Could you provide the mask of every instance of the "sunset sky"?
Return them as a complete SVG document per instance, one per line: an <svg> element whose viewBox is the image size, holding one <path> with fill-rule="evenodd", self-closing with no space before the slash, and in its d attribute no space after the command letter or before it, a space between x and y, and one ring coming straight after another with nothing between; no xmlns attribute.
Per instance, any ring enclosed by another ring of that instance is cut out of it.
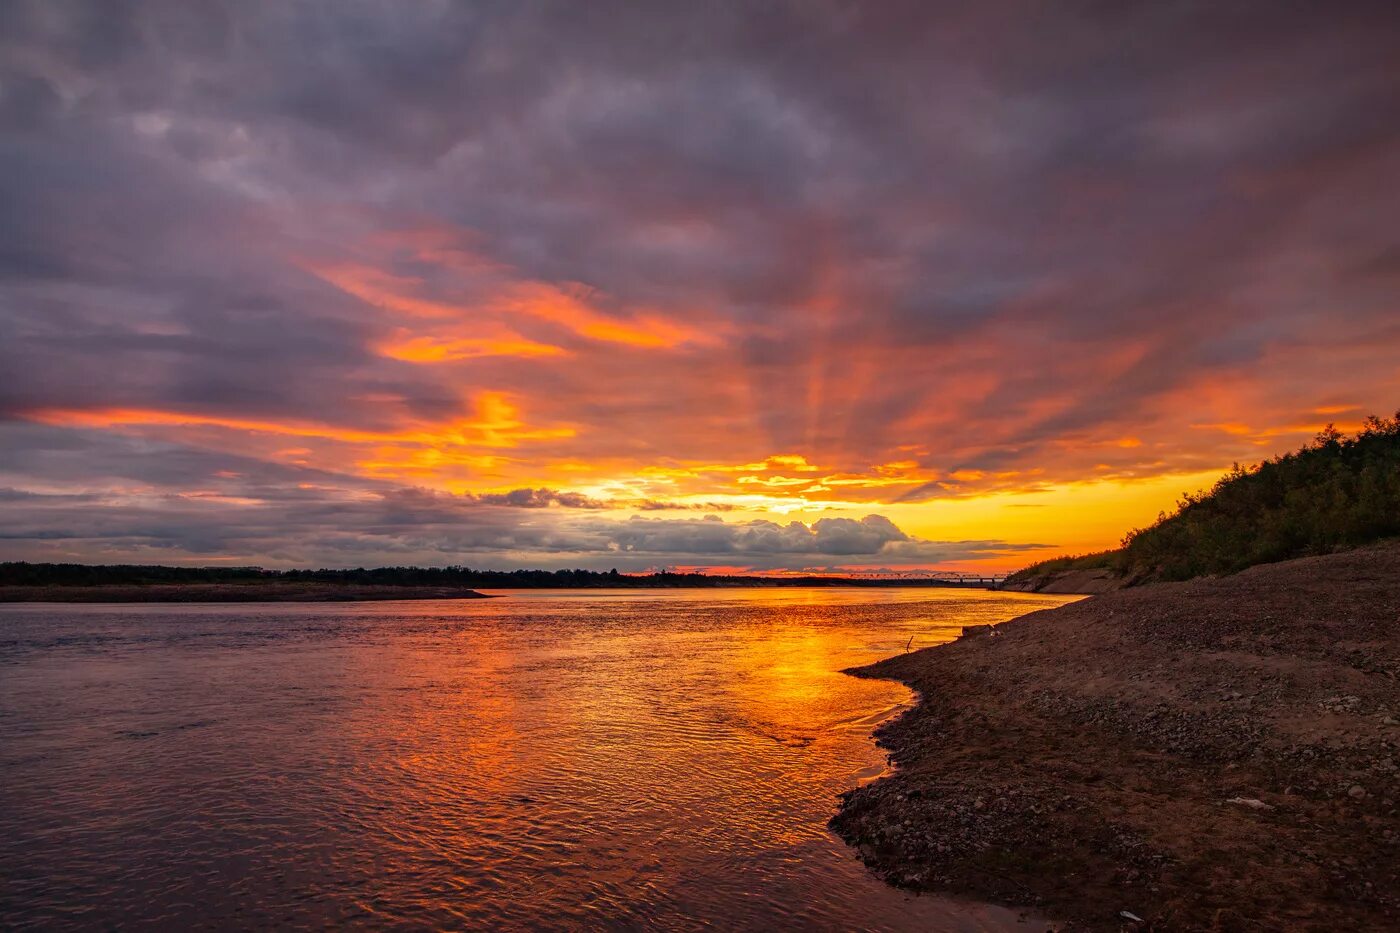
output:
<svg viewBox="0 0 1400 933"><path fill-rule="evenodd" d="M1344 427L1400 407L1400 19L1385 3L1000 3L690 2L35 3L0 5L0 559L291 566L426 565L748 569L1011 568L1058 553L1103 549L1227 468L1296 447L1329 421Z"/></svg>

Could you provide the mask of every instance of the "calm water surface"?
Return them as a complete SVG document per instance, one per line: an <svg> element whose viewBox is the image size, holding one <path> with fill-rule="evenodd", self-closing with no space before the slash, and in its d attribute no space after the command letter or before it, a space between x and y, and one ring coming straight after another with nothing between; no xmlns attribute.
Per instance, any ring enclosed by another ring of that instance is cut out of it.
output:
<svg viewBox="0 0 1400 933"><path fill-rule="evenodd" d="M884 759L869 740L873 726L910 699L903 686L840 675L842 668L955 637L962 625L1002 620L1066 598L912 587L904 590L516 591L494 600L316 605L0 606L0 927L326 927L661 928L1026 929L1013 912L905 894L880 884L825 827L839 793L880 772Z"/></svg>

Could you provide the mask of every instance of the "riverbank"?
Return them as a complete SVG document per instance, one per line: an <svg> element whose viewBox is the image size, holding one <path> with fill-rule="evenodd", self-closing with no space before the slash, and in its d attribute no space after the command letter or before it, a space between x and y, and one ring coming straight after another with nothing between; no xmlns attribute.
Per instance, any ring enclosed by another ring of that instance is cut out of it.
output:
<svg viewBox="0 0 1400 933"><path fill-rule="evenodd" d="M0 602L121 603L202 603L275 602L340 602L461 599L490 598L474 590L456 587L398 586L306 583L182 583L176 584L68 586L0 586Z"/></svg>
<svg viewBox="0 0 1400 933"><path fill-rule="evenodd" d="M1109 569L1071 569L1047 573L1024 580L1010 580L997 587L1004 591L1072 595L1096 595L1124 588L1127 582L1124 578L1116 576Z"/></svg>
<svg viewBox="0 0 1400 933"><path fill-rule="evenodd" d="M1126 589L1021 617L980 636L896 657L849 673L900 680L921 693L921 704L876 733L900 770L846 795L832 826L878 874L901 886L1033 907L1082 929L1324 930L1396 928L1400 917L1400 545L1390 545L1257 567L1231 577Z"/></svg>

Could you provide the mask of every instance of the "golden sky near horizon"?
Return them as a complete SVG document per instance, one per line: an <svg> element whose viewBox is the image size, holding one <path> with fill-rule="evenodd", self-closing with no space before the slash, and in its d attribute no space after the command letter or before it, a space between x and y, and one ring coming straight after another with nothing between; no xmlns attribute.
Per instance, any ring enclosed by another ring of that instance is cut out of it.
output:
<svg viewBox="0 0 1400 933"><path fill-rule="evenodd" d="M751 15L667 3L608 16L562 7L252 9L153 4L93 11L28 7L1 36L0 259L0 559L350 566L391 563L792 571L1014 568L1044 557L1107 548L1228 468L1296 448L1329 422L1346 429L1400 406L1400 237L1395 224L1400 140L1384 112L1399 90L1393 30L1298 9L1259 22L1222 11L1046 12L1032 25L997 4L956 15L916 6L776 5Z"/></svg>

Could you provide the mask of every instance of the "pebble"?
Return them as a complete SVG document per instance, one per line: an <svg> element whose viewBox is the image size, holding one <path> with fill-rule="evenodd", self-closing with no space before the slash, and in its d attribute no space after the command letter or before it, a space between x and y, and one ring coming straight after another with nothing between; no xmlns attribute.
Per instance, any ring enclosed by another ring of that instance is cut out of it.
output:
<svg viewBox="0 0 1400 933"><path fill-rule="evenodd" d="M1226 801L1228 803L1242 806L1257 810L1271 811L1275 809L1275 807L1258 799L1254 798L1235 797L1231 798Z"/></svg>

